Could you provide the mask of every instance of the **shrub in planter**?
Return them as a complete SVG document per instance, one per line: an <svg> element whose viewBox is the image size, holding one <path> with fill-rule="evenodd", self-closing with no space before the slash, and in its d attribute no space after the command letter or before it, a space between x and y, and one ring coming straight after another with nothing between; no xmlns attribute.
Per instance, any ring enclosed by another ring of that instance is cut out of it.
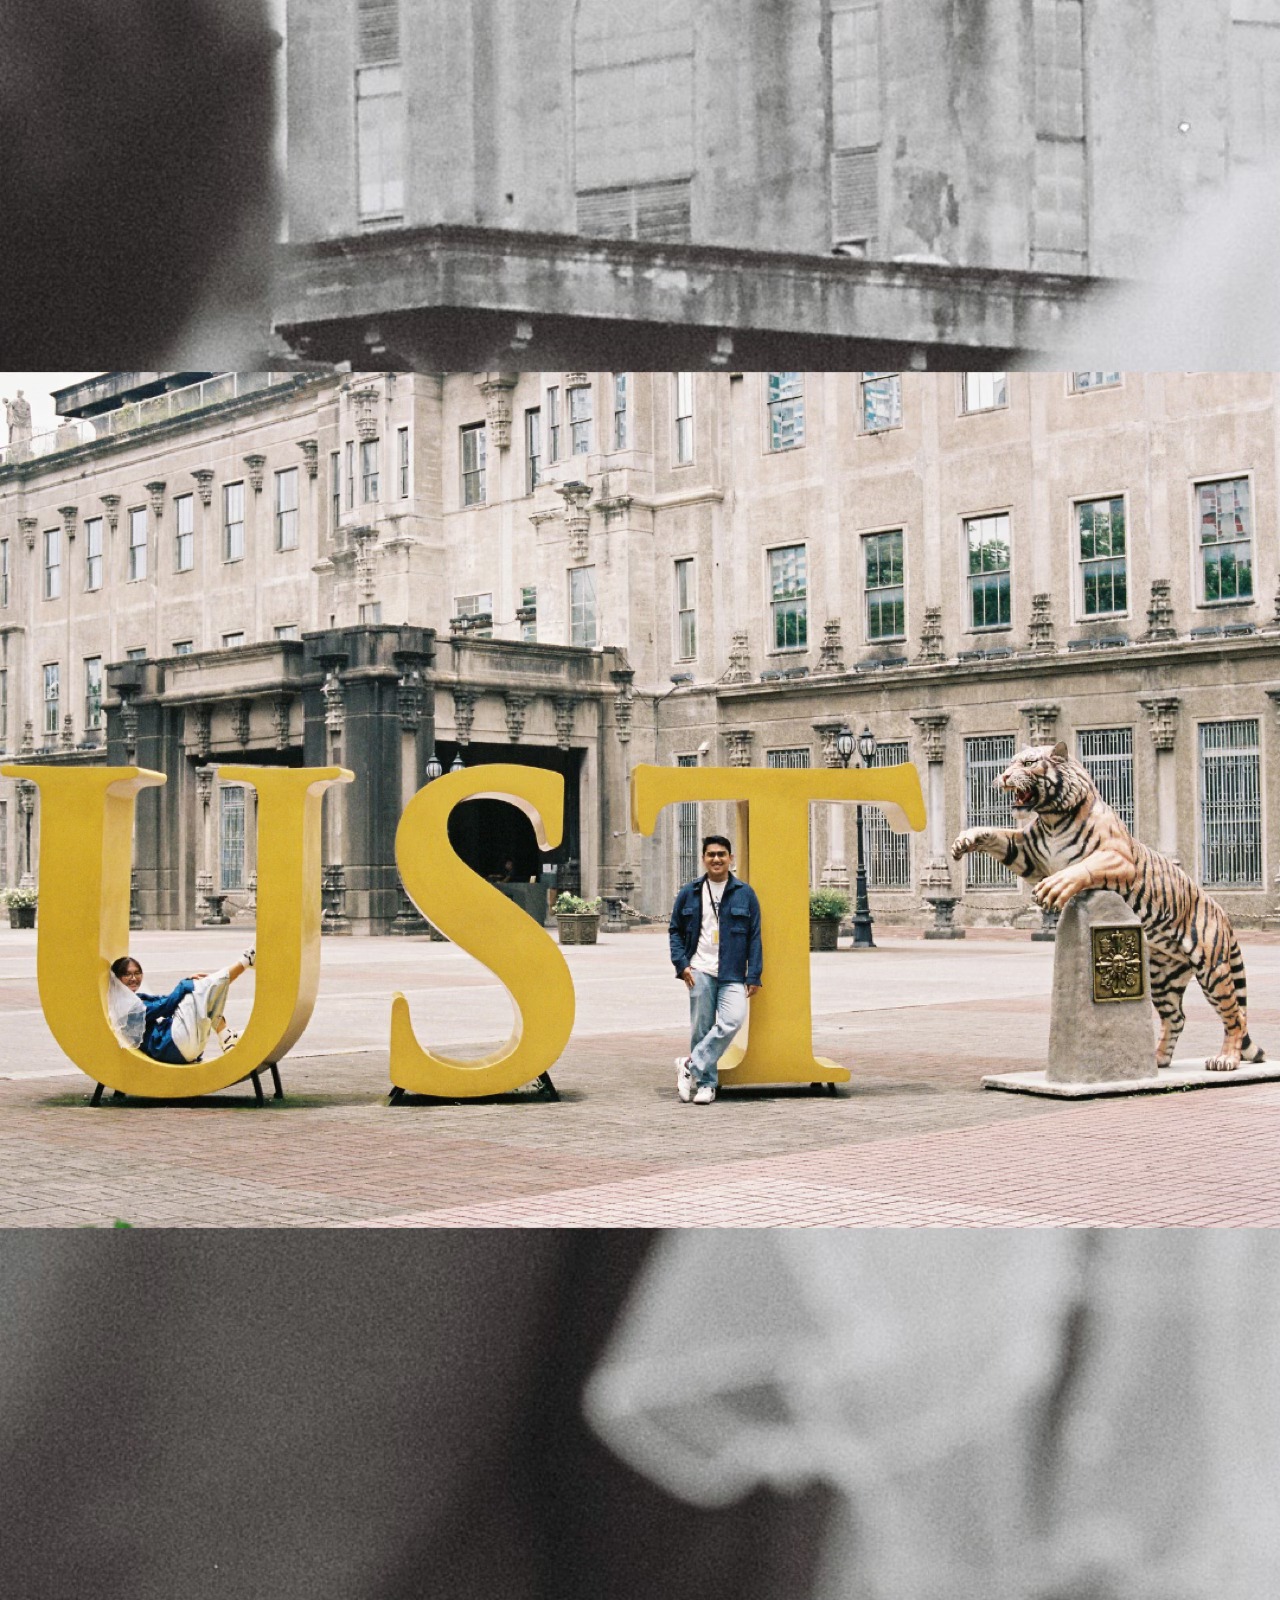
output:
<svg viewBox="0 0 1280 1600"><path fill-rule="evenodd" d="M35 924L38 895L35 889L15 887L0 893L0 899L8 909L10 926L14 928L34 928Z"/></svg>
<svg viewBox="0 0 1280 1600"><path fill-rule="evenodd" d="M597 898L589 901L568 893L563 893L556 899L555 910L560 942L564 944L594 944L598 942L601 900Z"/></svg>
<svg viewBox="0 0 1280 1600"><path fill-rule="evenodd" d="M848 896L840 892L831 890L817 890L810 895L810 951L832 951L837 949L840 921L849 913L850 903Z"/></svg>

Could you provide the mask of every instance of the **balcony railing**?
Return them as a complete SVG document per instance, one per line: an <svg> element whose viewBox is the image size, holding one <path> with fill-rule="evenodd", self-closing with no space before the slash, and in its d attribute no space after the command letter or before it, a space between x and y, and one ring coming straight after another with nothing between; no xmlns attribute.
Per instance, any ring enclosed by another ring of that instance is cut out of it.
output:
<svg viewBox="0 0 1280 1600"><path fill-rule="evenodd" d="M299 378L294 372L229 372L162 394L132 402L88 420L66 419L55 430L0 448L0 467L42 458L100 440L141 429L249 394L259 392Z"/></svg>

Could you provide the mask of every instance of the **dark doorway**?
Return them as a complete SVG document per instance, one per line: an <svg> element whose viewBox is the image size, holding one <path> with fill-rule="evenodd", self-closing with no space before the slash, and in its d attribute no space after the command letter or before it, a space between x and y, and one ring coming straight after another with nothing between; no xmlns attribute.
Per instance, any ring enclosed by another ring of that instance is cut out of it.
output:
<svg viewBox="0 0 1280 1600"><path fill-rule="evenodd" d="M521 810L504 801L489 799L468 800L455 808L449 820L450 844L465 863L484 878L502 873L506 859L513 863L512 877L517 881L540 877L553 864L562 870L571 862L581 861L579 795L580 772L584 751L534 746L518 747L474 743L462 749L446 741L437 744L436 753L446 771L459 752L467 767L500 763L530 766L559 771L565 782L564 821L561 845L545 855L540 851L532 824Z"/></svg>

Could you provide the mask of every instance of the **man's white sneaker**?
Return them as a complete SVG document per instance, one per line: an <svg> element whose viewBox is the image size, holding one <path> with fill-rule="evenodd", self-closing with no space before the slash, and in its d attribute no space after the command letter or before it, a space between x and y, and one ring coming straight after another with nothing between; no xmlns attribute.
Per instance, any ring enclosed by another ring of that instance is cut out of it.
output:
<svg viewBox="0 0 1280 1600"><path fill-rule="evenodd" d="M693 1095L693 1104L704 1105L713 1103L716 1097L716 1088L712 1085L700 1085Z"/></svg>
<svg viewBox="0 0 1280 1600"><path fill-rule="evenodd" d="M694 1085L692 1075L689 1068L689 1057L684 1057L676 1058L677 1076L677 1091L679 1099L686 1104L692 1100L694 1091Z"/></svg>
<svg viewBox="0 0 1280 1600"><path fill-rule="evenodd" d="M228 1025L221 1033L217 1035L221 1046L221 1052L224 1054L228 1053L240 1038L240 1034Z"/></svg>
<svg viewBox="0 0 1280 1600"><path fill-rule="evenodd" d="M255 966L256 954L256 947L252 947L241 953L240 962L247 968L252 968Z"/></svg>

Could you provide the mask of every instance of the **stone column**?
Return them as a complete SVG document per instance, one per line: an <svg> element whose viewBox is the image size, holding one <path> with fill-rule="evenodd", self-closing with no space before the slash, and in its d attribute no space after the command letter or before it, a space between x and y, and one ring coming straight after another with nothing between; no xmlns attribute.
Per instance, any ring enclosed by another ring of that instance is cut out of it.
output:
<svg viewBox="0 0 1280 1600"><path fill-rule="evenodd" d="M954 924L954 913L958 897L953 886L946 834L944 765L945 749L945 732L950 720L948 712L929 711L911 715L918 729L922 750L928 765L928 842L929 860L919 880L922 901L933 908L935 924L923 933L926 939L953 939L965 937L965 929Z"/></svg>
<svg viewBox="0 0 1280 1600"><path fill-rule="evenodd" d="M197 914L201 925L223 925L229 920L223 912L224 896L217 890L216 859L213 832L214 823L212 813L215 784L215 774L213 765L202 765L195 769L196 790L201 810L200 854L196 879L197 897Z"/></svg>
<svg viewBox="0 0 1280 1600"><path fill-rule="evenodd" d="M400 810L402 815L418 789L417 748L424 698L424 681L420 669L408 665L402 672L397 683L397 705L400 727ZM397 909L391 931L403 935L429 933L428 925L407 892L397 872Z"/></svg>
<svg viewBox="0 0 1280 1600"><path fill-rule="evenodd" d="M830 803L821 809L826 817L826 839L825 860L820 876L820 886L847 893L851 889L845 845L845 808L840 803ZM843 719L826 719L812 724L822 741L824 767L840 770L843 766L836 743L837 736L844 724Z"/></svg>
<svg viewBox="0 0 1280 1600"><path fill-rule="evenodd" d="M1171 694L1141 699L1140 703L1148 715L1151 735L1156 755L1157 825L1157 849L1177 862L1177 793L1175 748L1180 697Z"/></svg>

